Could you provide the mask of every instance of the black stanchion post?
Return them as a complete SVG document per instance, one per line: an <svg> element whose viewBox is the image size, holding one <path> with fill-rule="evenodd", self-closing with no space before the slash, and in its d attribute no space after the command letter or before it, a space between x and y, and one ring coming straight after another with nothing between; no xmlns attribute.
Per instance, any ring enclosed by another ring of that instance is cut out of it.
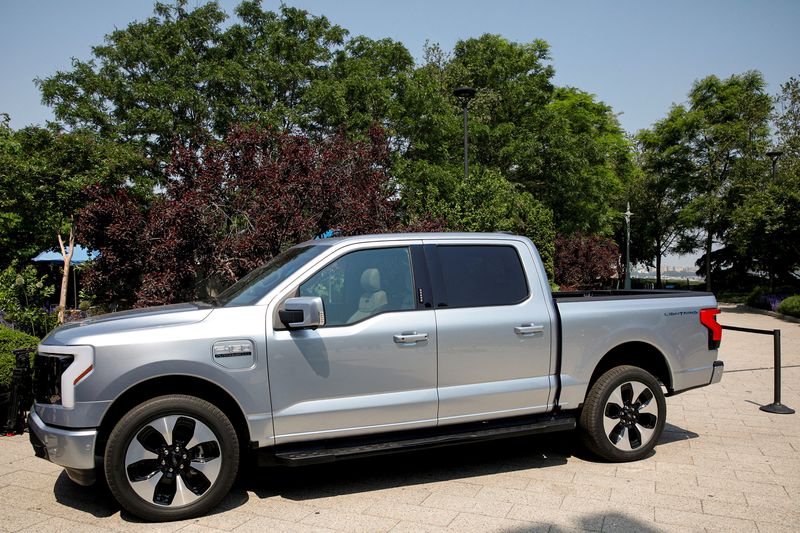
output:
<svg viewBox="0 0 800 533"><path fill-rule="evenodd" d="M795 411L781 403L781 333L779 329L773 330L774 350L774 403L759 407L763 411L778 414L793 414Z"/></svg>

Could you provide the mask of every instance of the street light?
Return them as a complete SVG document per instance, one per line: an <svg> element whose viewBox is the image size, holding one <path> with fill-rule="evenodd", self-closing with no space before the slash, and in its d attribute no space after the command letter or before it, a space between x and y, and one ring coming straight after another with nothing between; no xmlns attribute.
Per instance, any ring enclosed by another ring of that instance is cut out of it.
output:
<svg viewBox="0 0 800 533"><path fill-rule="evenodd" d="M468 107L469 101L476 95L476 89L467 86L457 88L453 91L453 95L461 101L463 110L464 132L464 180L468 178L469 171L468 164Z"/></svg>
<svg viewBox="0 0 800 533"><path fill-rule="evenodd" d="M775 183L776 177L776 173L777 163L780 157L783 155L783 151L777 150L773 150L766 153L767 156L771 158L772 166L772 183ZM773 291L774 279L774 274L772 262L772 258L770 258L769 267L769 289L771 293Z"/></svg>
<svg viewBox="0 0 800 533"><path fill-rule="evenodd" d="M630 210L630 205L628 201L626 213L624 213L626 224L626 276L624 286L624 290L631 290L631 281L630 248L630 219L633 214Z"/></svg>
<svg viewBox="0 0 800 533"><path fill-rule="evenodd" d="M778 150L774 150L766 153L767 156L771 158L772 162L772 181L774 182L775 180L777 163L779 158L783 155L783 151Z"/></svg>

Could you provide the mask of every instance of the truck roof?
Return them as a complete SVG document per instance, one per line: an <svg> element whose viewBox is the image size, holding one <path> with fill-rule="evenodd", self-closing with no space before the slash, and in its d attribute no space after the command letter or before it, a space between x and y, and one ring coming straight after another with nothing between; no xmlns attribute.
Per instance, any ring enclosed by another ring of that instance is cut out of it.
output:
<svg viewBox="0 0 800 533"><path fill-rule="evenodd" d="M400 240L419 239L447 239L452 240L485 239L487 240L498 239L508 240L510 238L514 238L518 239L523 237L511 233L495 232L421 232L417 233L391 233L371 234L337 237L333 237L310 240L303 243L303 245L324 244L329 245L346 243L367 242Z"/></svg>

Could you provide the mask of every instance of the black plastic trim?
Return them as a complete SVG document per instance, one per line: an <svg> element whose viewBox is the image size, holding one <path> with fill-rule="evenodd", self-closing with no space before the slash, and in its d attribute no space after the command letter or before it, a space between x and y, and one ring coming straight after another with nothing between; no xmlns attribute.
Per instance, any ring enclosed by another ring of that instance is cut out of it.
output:
<svg viewBox="0 0 800 533"><path fill-rule="evenodd" d="M598 291L553 292L553 297L557 304L568 303L583 303L595 301L608 301L634 299L660 298L697 297L715 296L710 292L665 290L601 290Z"/></svg>
<svg viewBox="0 0 800 533"><path fill-rule="evenodd" d="M49 455L46 447L44 443L38 437L33 430L29 430L29 439L34 451L36 457L45 459L49 461Z"/></svg>
<svg viewBox="0 0 800 533"><path fill-rule="evenodd" d="M411 245L411 260L415 284L415 301L417 310L425 310L433 308L434 297L433 288L425 253L422 245ZM422 290L422 302L419 298L419 291Z"/></svg>
<svg viewBox="0 0 800 533"><path fill-rule="evenodd" d="M344 438L296 444L279 445L272 449L266 449L270 454L263 463L296 466L394 453L439 447L511 437L570 430L576 428L576 419L572 416L554 416L550 414L545 416L508 419L402 432L396 432L357 438Z"/></svg>

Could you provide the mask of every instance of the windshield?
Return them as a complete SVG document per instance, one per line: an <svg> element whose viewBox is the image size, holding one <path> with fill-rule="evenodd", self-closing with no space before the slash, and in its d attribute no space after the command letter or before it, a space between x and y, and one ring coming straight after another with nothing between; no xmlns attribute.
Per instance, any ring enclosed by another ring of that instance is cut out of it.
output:
<svg viewBox="0 0 800 533"><path fill-rule="evenodd" d="M230 307L242 306L255 304L272 290L282 281L295 272L306 263L324 251L329 245L312 245L291 248L274 257L271 261L252 271L221 293L216 299L216 303L221 306Z"/></svg>

